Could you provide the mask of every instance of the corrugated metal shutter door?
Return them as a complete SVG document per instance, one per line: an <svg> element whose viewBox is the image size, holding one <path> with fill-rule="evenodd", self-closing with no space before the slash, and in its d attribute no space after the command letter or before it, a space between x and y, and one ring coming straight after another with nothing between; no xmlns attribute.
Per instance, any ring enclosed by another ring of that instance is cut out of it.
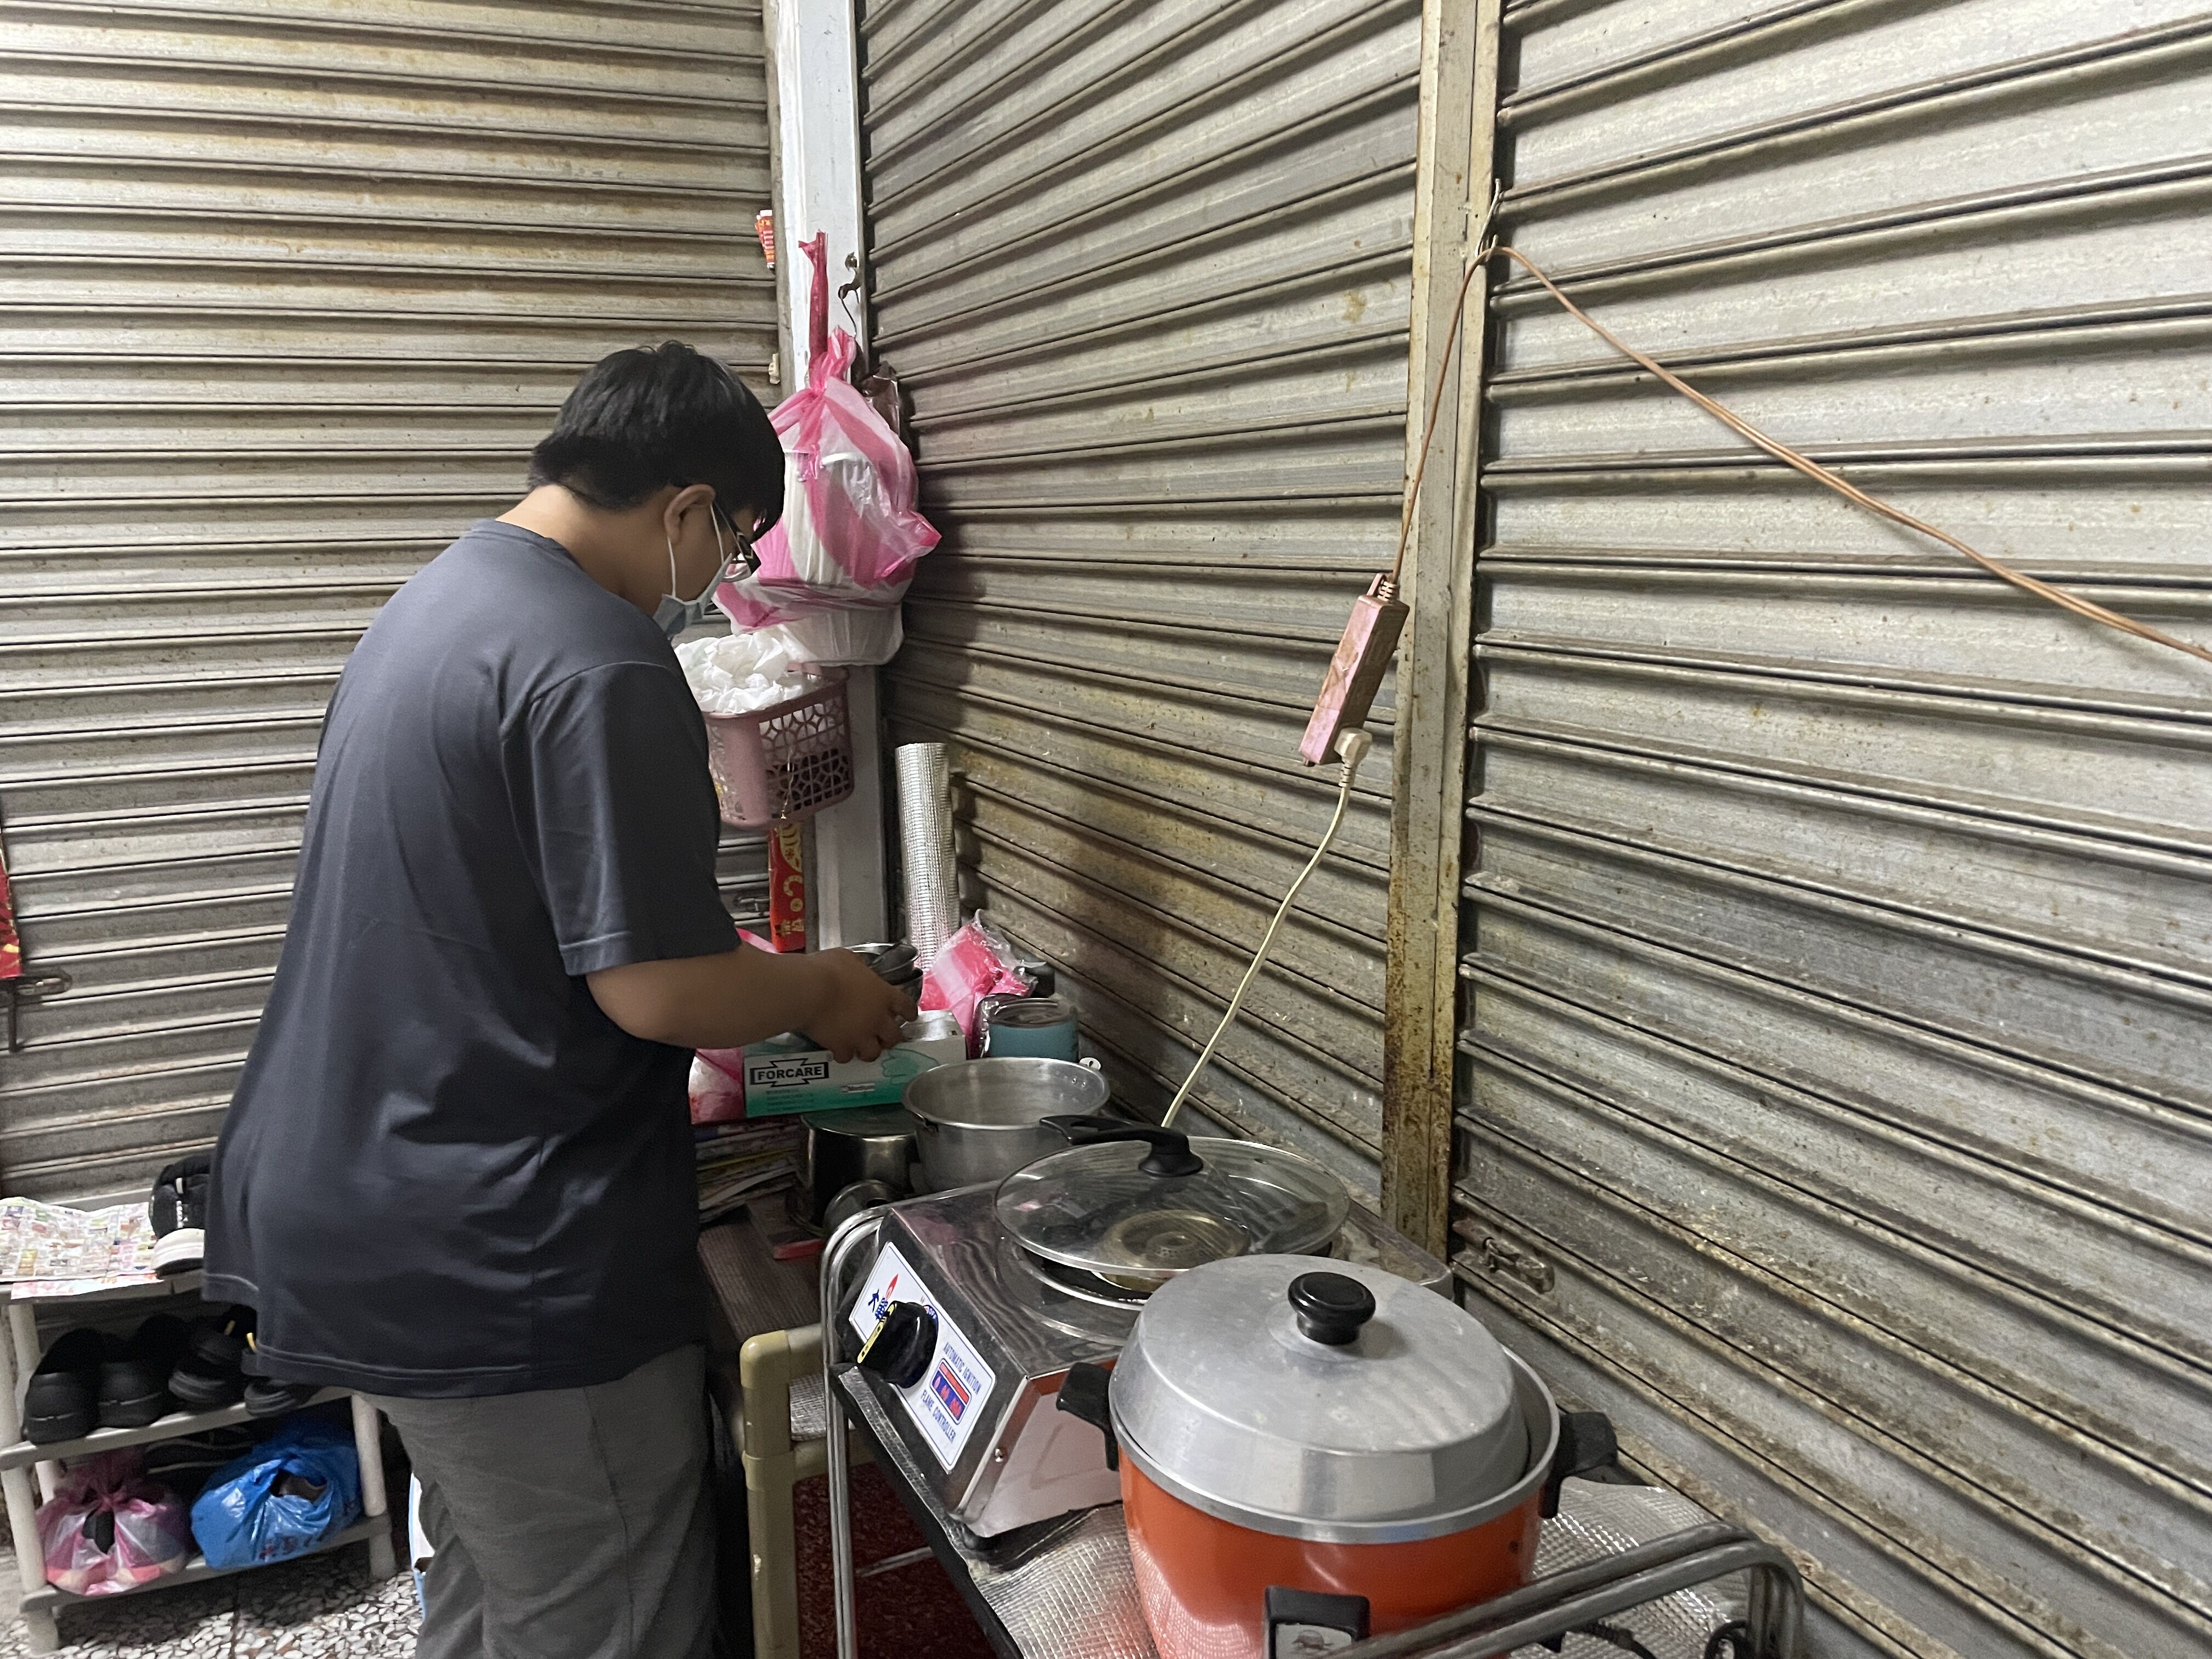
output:
<svg viewBox="0 0 2212 1659"><path fill-rule="evenodd" d="M2212 1651L2212 672L2038 605L1758 461L1690 406L1625 367L1521 277L1498 296L1480 619L1458 1224L1478 1304L1556 1376L1607 1405L1690 1487L1760 1518L1819 1561L1827 1608L1885 1652L2142 1659ZM2212 20L2197 3L1743 5L1528 3L1508 13L1505 233L1608 323L1764 426L1988 550L2187 636L2212 641L2208 541ZM1480 1264L1484 1238L1535 1250L1557 1274L1549 1291Z"/></svg>
<svg viewBox="0 0 2212 1659"><path fill-rule="evenodd" d="M864 12L864 118L877 347L910 392L927 507L946 538L917 580L885 706L898 738L953 740L978 898L1025 942L1062 965L1126 1099L1162 1108L1219 1015L1273 905L1326 824L1334 781L1302 769L1295 753L1306 713L1352 599L1389 554L1401 476L1419 9L1406 0L1171 0L964 5L878 0ZM1379 1133L1383 918L1389 848L1387 748L1376 759L1336 854L1317 874L1198 1103L1237 1127L1325 1156L1371 1194Z"/></svg>
<svg viewBox="0 0 2212 1659"><path fill-rule="evenodd" d="M0 791L30 953L76 975L76 991L27 1015L29 1051L0 1062L0 1172L9 1190L70 1200L142 1194L161 1156L212 1136L252 1033L277 951L321 710L347 650L392 589L469 520L512 501L526 453L579 371L609 349L667 336L691 339L757 377L775 345L776 302L750 229L769 192L764 60L757 5L380 3L337 8L230 2L154 7L40 3L0 5L9 62L0 95L0 236L9 250L0 317ZM757 838L726 848L731 896L749 911L760 904L765 860Z"/></svg>

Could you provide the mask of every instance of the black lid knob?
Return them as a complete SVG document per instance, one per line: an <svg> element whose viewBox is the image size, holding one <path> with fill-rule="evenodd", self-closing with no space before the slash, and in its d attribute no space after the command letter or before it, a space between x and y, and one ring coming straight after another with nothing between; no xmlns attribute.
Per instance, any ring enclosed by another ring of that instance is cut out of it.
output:
<svg viewBox="0 0 2212 1659"><path fill-rule="evenodd" d="M1346 1275L1325 1271L1300 1274L1288 1287L1288 1301L1296 1313L1300 1334L1313 1340L1333 1347L1350 1345L1377 1310L1374 1297L1364 1284Z"/></svg>
<svg viewBox="0 0 2212 1659"><path fill-rule="evenodd" d="M888 1309L855 1362L862 1369L879 1376L894 1387L908 1388L921 1379L935 1351L939 1324L933 1313L923 1304L894 1303Z"/></svg>
<svg viewBox="0 0 2212 1659"><path fill-rule="evenodd" d="M1064 1134L1074 1147L1111 1142L1146 1141L1152 1148L1138 1167L1146 1173L1158 1176L1186 1176L1202 1173L1206 1165L1190 1149L1188 1137L1182 1133L1146 1123L1137 1123L1102 1114L1045 1116L1039 1122Z"/></svg>

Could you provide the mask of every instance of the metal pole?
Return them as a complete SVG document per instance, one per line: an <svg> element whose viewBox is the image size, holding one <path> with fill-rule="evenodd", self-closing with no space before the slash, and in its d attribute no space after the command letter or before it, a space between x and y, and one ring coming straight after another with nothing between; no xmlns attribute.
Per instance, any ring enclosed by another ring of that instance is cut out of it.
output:
<svg viewBox="0 0 2212 1659"><path fill-rule="evenodd" d="M849 1465L846 1419L835 1379L838 1347L836 1321L845 1266L864 1243L873 1243L881 1224L878 1212L864 1212L848 1220L830 1242L823 1253L820 1289L822 1362L828 1432L828 1482L837 1659L858 1659L855 1589L848 1477Z"/></svg>
<svg viewBox="0 0 2212 1659"><path fill-rule="evenodd" d="M1678 1538L1705 1536L1718 1530L1733 1537L1653 1565L1640 1565L1653 1545L1573 1570L1581 1584L1574 1593L1561 1596L1561 1574L1432 1626L1387 1639L1392 1654L1419 1655L1420 1659L1499 1659L1529 1644L1547 1641L1591 1623L1737 1571L1749 1571L1761 1584L1753 1597L1771 1611L1771 1631L1758 1632L1761 1659L1796 1659L1802 1628L1802 1583L1793 1562L1775 1547L1733 1528L1701 1528ZM1343 1659L1378 1659L1384 1642L1373 1642L1343 1650Z"/></svg>
<svg viewBox="0 0 2212 1659"><path fill-rule="evenodd" d="M374 1406L359 1394L349 1395L349 1409L355 1437L365 1517L386 1522L369 1538L371 1577L380 1582L391 1577L397 1572L396 1555L388 1515L388 1498L382 1454L380 1417Z"/></svg>
<svg viewBox="0 0 2212 1659"><path fill-rule="evenodd" d="M1546 1612L1491 1630L1478 1637L1437 1650L1429 1659L1502 1659L1528 1644L1549 1640L1581 1626L1736 1571L1787 1575L1792 1594L1779 1599L1794 1606L1799 1590L1795 1566L1774 1547L1757 1539L1747 1539L1595 1589ZM1760 1659L1796 1659L1796 1620L1786 1616L1776 1635L1788 1645L1762 1651Z"/></svg>
<svg viewBox="0 0 2212 1659"><path fill-rule="evenodd" d="M1567 1597L1611 1583L1625 1574L1655 1569L1705 1550L1739 1540L1748 1535L1734 1525L1715 1522L1662 1537L1604 1558L1541 1577L1490 1601L1444 1615L1425 1626L1372 1638L1340 1650L1340 1659L1407 1659L1430 1652L1443 1642L1486 1628L1498 1621L1546 1610Z"/></svg>
<svg viewBox="0 0 2212 1659"><path fill-rule="evenodd" d="M1769 1563L1751 1571L1748 1591L1747 1622L1759 1659L1794 1659L1802 1640L1804 1607L1802 1578L1794 1564L1778 1552L1783 1568Z"/></svg>
<svg viewBox="0 0 2212 1659"><path fill-rule="evenodd" d="M1407 392L1407 481L1426 454L1427 477L1413 513L1400 596L1412 605L1397 665L1395 787L1387 930L1382 1177L1382 1217L1433 1254L1449 1261L1455 1077L1459 1019L1459 931L1474 607L1475 477L1482 422L1489 272L1476 275L1455 346L1446 350L1452 311L1492 196L1504 0L1425 0L1423 17ZM1441 376L1448 386L1431 431L1425 427L1430 400Z"/></svg>

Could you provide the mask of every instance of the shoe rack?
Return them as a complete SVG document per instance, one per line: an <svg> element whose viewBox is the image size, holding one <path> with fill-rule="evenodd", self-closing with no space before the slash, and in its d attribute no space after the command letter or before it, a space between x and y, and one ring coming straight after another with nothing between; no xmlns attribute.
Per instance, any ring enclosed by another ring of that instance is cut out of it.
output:
<svg viewBox="0 0 2212 1659"><path fill-rule="evenodd" d="M39 1363L41 1352L35 1319L40 1305L62 1306L88 1313L117 1301L141 1304L152 1312L162 1303L197 1293L200 1275L191 1273L155 1285L134 1286L69 1297L10 1300L7 1305L8 1340L0 1343L0 1486L21 1581L21 1613L33 1653L52 1653L60 1646L58 1616L70 1605L112 1601L116 1596L80 1597L48 1584L36 1522L37 1507L54 1495L65 1462L101 1452L193 1435L250 1420L242 1403L208 1412L175 1412L143 1428L99 1429L81 1438L35 1446L22 1438L21 1412L22 1384ZM360 1461L363 1514L356 1523L319 1545L316 1554L367 1541L374 1577L391 1577L397 1567L384 1475L380 1416L366 1399L334 1389L317 1396L314 1404L349 1398L356 1451ZM151 1594L246 1569L211 1569L196 1552L181 1571L120 1593L123 1596Z"/></svg>

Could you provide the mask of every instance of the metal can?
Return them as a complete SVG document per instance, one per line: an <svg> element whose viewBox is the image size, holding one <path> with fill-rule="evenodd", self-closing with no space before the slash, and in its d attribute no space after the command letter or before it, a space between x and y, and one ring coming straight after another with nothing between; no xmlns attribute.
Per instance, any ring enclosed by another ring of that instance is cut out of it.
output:
<svg viewBox="0 0 2212 1659"><path fill-rule="evenodd" d="M991 1057L1031 1057L1076 1061L1080 1059L1075 1011L1067 1000L1056 996L1000 996L987 997L979 1006L981 1053Z"/></svg>

